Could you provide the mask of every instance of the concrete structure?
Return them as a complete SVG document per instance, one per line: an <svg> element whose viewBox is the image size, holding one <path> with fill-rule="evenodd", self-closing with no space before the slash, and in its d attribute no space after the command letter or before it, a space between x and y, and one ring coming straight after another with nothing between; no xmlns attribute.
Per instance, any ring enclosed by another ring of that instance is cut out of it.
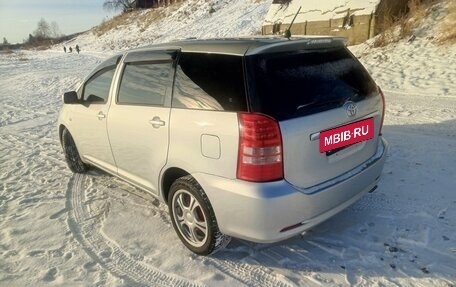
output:
<svg viewBox="0 0 456 287"><path fill-rule="evenodd" d="M262 31L262 35L283 34L290 25L296 14L296 18L291 28L291 35L330 35L346 37L350 45L361 43L374 36L378 33L378 26L386 14L397 15L406 11L408 0L290 0L274 0L263 24ZM300 7L301 11L297 14Z"/></svg>

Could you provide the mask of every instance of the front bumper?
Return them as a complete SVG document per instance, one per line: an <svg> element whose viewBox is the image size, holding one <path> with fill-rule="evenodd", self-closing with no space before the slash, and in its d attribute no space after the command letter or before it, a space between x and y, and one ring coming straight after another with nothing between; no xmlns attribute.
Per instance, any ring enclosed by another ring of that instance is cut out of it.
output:
<svg viewBox="0 0 456 287"><path fill-rule="evenodd" d="M298 189L284 180L266 183L255 183L218 177L213 175L197 173L193 175L205 191L211 203L215 213L220 231L225 234L238 238L260 243L270 243L286 239L301 233L335 215L355 202L368 192L374 189L380 177L386 157L388 146L386 140L382 139L379 143L378 151L370 160L351 171L332 180L313 187L309 190Z"/></svg>

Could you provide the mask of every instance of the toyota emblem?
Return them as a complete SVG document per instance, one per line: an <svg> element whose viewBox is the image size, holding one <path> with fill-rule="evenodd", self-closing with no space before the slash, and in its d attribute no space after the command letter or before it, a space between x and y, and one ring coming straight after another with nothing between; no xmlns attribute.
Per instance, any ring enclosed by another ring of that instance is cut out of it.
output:
<svg viewBox="0 0 456 287"><path fill-rule="evenodd" d="M356 104L357 103L351 102L353 101L349 101L344 104L348 118L349 117L354 117L357 113L358 108Z"/></svg>

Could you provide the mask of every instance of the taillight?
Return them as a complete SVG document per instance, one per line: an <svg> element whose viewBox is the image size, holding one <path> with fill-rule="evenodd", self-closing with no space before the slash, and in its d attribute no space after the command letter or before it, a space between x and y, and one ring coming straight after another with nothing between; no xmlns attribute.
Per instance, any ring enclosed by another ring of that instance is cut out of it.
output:
<svg viewBox="0 0 456 287"><path fill-rule="evenodd" d="M265 115L250 113L238 113L240 136L238 154L237 178L248 181L263 182L283 179L282 139L278 122L274 119Z"/></svg>
<svg viewBox="0 0 456 287"><path fill-rule="evenodd" d="M379 133L381 136L385 115L385 109L386 105L384 93L382 91L380 87L378 87L378 89L382 99L383 108L382 109L382 115L380 128Z"/></svg>

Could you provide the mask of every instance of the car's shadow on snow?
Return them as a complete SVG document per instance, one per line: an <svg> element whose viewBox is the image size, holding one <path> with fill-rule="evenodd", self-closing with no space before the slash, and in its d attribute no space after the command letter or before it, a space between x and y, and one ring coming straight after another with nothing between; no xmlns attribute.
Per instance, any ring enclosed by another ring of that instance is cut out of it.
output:
<svg viewBox="0 0 456 287"><path fill-rule="evenodd" d="M441 123L413 125L388 125L383 128L384 135L390 143L391 147L378 189L336 216L314 228L302 236L274 244L255 244L239 240L235 240L224 250L212 256L221 260L243 261L263 265L279 272L298 285L307 284L307 277L320 278L323 283L326 277L329 284L334 278L334 273L340 274L344 279L340 281L354 285L369 282L388 284L395 283L397 278L411 279L416 278L424 279L431 278L427 282L432 285L447 282L450 287L456 281L456 199L455 186L456 182L456 120Z"/></svg>

